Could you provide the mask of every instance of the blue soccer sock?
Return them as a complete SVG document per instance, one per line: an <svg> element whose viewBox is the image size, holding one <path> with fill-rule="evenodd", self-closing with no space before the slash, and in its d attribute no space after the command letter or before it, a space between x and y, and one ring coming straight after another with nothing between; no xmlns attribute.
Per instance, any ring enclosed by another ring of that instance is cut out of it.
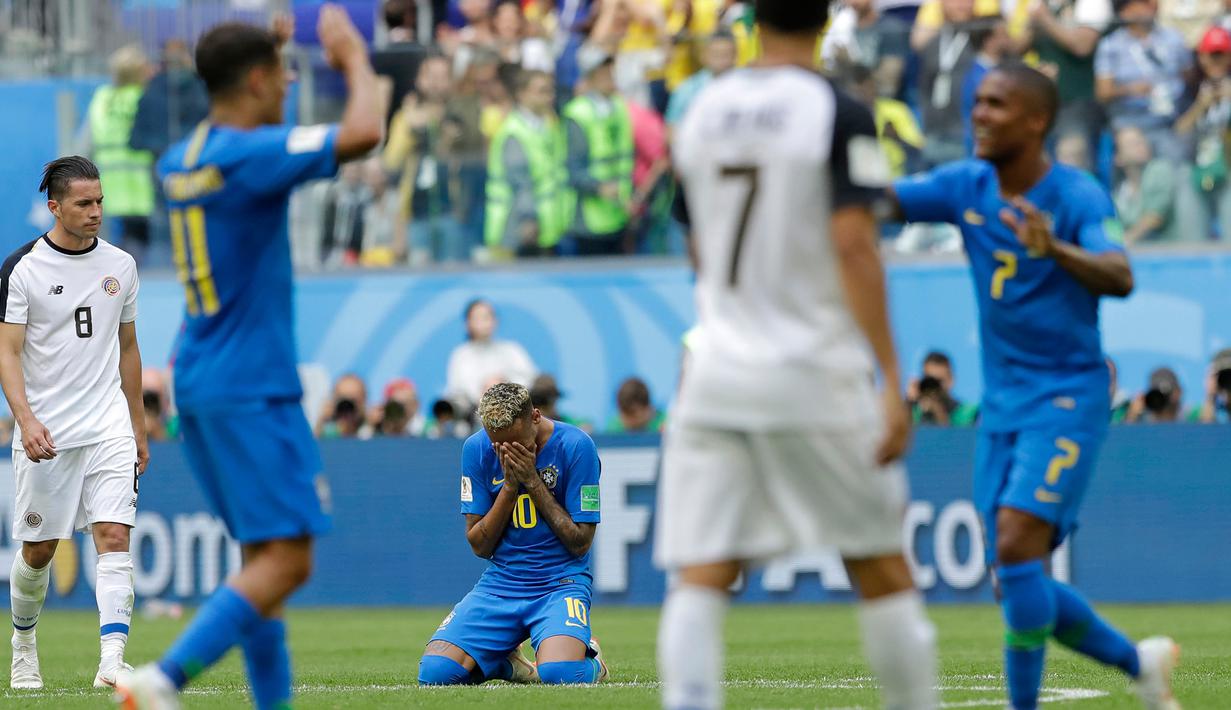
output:
<svg viewBox="0 0 1231 710"><path fill-rule="evenodd" d="M194 620L168 651L158 665L164 673L177 687L182 689L184 685L220 659L229 649L242 641L261 620L259 613L250 603L230 587L223 586L200 608Z"/></svg>
<svg viewBox="0 0 1231 710"><path fill-rule="evenodd" d="M1042 682L1047 638L1052 634L1056 622L1057 604L1051 582L1045 575L1042 560L999 566L999 576L1002 592L1002 608L1007 627L1005 651L1006 678L1012 707L1016 710L1035 710Z"/></svg>
<svg viewBox="0 0 1231 710"><path fill-rule="evenodd" d="M243 639L242 644L247 672L255 705L258 710L289 710L292 692L291 683L292 679L290 656L286 641L286 625L281 617L261 620Z"/></svg>
<svg viewBox="0 0 1231 710"><path fill-rule="evenodd" d="M471 675L463 666L452 659L437 655L425 655L420 659L418 679L419 685L468 685L474 683Z"/></svg>
<svg viewBox="0 0 1231 710"><path fill-rule="evenodd" d="M539 676L544 684L589 684L595 682L600 672L599 662L593 658L587 658L579 661L568 661L540 663L538 667Z"/></svg>
<svg viewBox="0 0 1231 710"><path fill-rule="evenodd" d="M1058 581L1051 580L1057 604L1057 615L1054 636L1063 645L1103 663L1117 667L1135 679L1139 673L1139 660L1135 645L1121 633L1105 622L1075 589Z"/></svg>

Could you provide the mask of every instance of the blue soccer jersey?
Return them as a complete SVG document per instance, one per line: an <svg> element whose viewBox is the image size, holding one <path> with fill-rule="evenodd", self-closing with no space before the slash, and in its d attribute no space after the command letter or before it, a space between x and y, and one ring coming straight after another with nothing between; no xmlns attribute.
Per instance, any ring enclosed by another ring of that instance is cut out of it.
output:
<svg viewBox="0 0 1231 710"><path fill-rule="evenodd" d="M292 273L287 218L288 199L292 189L305 181L332 176L338 167L335 155L336 126L293 127L268 126L245 130L202 123L190 138L170 148L158 162L158 173L167 197L175 266L186 295L186 318L175 358L176 405L191 410L254 400L297 400L302 396L293 328Z"/></svg>
<svg viewBox="0 0 1231 710"><path fill-rule="evenodd" d="M1002 197L995 167L977 159L948 164L922 175L901 180L893 186L905 218L912 222L946 222L959 227L969 257L978 307L985 391L982 406L983 429L1008 432L1053 424L1056 420L1105 422L1108 416L1109 378L1101 348L1098 311L1099 299L1052 259L1030 255L1000 215L1012 206ZM1056 238L1095 253L1121 250L1121 230L1111 198L1089 174L1057 163L1024 197L1050 220Z"/></svg>
<svg viewBox="0 0 1231 710"><path fill-rule="evenodd" d="M539 514L529 495L523 493L517 500L511 520L475 590L503 597L532 597L546 594L564 584L591 585L590 554L575 556L564 545ZM553 434L537 454L536 466L542 479L575 523L600 523L599 479L600 463L595 445L588 435L576 427L555 421ZM487 433L481 430L465 441L462 460L461 509L462 514L486 515L504 483L504 474Z"/></svg>

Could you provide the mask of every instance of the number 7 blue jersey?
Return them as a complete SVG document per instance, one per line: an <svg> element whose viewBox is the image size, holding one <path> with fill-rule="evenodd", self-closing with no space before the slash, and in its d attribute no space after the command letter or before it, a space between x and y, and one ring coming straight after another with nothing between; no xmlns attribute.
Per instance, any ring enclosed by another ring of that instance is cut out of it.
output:
<svg viewBox="0 0 1231 710"><path fill-rule="evenodd" d="M293 328L292 273L287 218L291 190L305 181L332 176L337 168L335 153L337 126L266 126L245 130L202 123L188 139L171 147L158 162L158 174L168 201L174 264L185 290L186 316L175 359L176 402L181 409L195 410L253 400L298 399L302 396Z"/></svg>
<svg viewBox="0 0 1231 710"><path fill-rule="evenodd" d="M1105 423L1108 415L1108 382L1099 329L1099 299L1052 259L1031 256L999 215L1011 205L1002 197L995 167L983 161L966 159L896 183L894 189L906 220L913 222L945 222L959 227L969 259L978 306L984 382L983 427L992 431L1013 431L1053 422L1063 409L1067 419L1077 413ZM1120 226L1110 196L1089 174L1057 163L1024 197L1049 220L1056 238L1095 253L1122 251Z"/></svg>

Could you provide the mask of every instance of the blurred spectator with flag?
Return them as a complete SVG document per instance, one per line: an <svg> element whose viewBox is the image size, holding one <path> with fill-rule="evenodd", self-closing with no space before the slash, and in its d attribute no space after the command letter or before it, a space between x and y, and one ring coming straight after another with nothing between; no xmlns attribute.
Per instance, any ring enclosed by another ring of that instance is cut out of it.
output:
<svg viewBox="0 0 1231 710"><path fill-rule="evenodd" d="M87 112L87 136L90 154L99 168L107 215L119 224L117 245L129 252L140 265L150 244L150 217L154 207L153 153L148 150L135 150L129 146L139 103L149 76L150 67L145 55L138 46L132 45L117 50L110 59L111 83L98 88L91 99Z"/></svg>

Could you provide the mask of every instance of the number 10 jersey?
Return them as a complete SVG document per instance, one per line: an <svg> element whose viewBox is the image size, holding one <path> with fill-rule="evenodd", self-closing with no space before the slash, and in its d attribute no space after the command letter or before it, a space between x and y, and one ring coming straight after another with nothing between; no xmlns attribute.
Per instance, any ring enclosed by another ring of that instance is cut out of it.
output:
<svg viewBox="0 0 1231 710"><path fill-rule="evenodd" d="M28 403L37 419L48 429L58 451L111 439L134 436L129 411L120 386L120 347L118 333L120 324L134 322L137 315L138 274L134 258L100 238L87 249L76 251L59 248L45 234L15 251L0 267L0 321L27 327L21 361ZM21 449L21 432L14 431L13 449Z"/></svg>

